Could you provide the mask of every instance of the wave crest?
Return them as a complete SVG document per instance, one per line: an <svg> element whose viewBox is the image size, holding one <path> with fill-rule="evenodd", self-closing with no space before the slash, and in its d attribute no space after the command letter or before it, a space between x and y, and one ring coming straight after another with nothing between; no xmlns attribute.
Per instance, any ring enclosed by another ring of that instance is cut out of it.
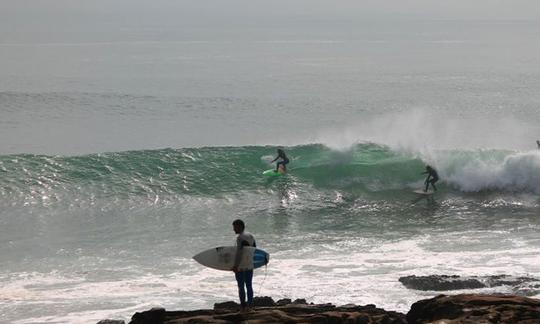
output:
<svg viewBox="0 0 540 324"><path fill-rule="evenodd" d="M491 191L524 192L540 193L540 152L535 151L525 152L514 152L488 151L486 152L469 152L468 158L464 159L460 157L454 158L449 157L442 159L441 163L445 165L445 181L452 186L462 191L469 192Z"/></svg>

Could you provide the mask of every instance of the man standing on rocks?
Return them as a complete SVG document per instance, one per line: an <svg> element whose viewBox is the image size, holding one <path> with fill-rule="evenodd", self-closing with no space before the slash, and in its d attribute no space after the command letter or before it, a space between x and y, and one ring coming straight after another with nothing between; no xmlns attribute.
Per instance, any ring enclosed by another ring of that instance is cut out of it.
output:
<svg viewBox="0 0 540 324"><path fill-rule="evenodd" d="M253 261L250 259L246 261L247 253L243 247L256 247L256 242L252 234L245 231L245 225L243 221L239 219L235 219L232 224L234 231L238 235L237 240L237 251L234 265L231 270L235 272L235 275L238 286L239 296L241 306L241 310L244 311L249 307L253 307L253 290L252 286L253 270ZM246 290L247 292L247 305L246 302Z"/></svg>

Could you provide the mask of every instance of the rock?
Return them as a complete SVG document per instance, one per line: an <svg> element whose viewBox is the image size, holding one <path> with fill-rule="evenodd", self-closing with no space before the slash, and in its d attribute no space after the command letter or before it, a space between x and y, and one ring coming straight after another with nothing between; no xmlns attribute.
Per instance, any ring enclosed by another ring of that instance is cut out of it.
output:
<svg viewBox="0 0 540 324"><path fill-rule="evenodd" d="M285 299L281 299L276 302L276 305L279 306L283 306L288 305L292 303L292 300L287 298Z"/></svg>
<svg viewBox="0 0 540 324"><path fill-rule="evenodd" d="M409 324L432 323L436 322L439 323L491 323L526 324L540 323L540 300L520 296L502 295L488 295L463 294L459 295L451 296L440 295L434 298L419 301L413 304L406 317Z"/></svg>
<svg viewBox="0 0 540 324"><path fill-rule="evenodd" d="M511 287L514 293L522 295L533 295L537 294L540 283L539 279L527 277L519 277L503 275L489 276L473 276L441 275L419 276L413 275L399 278L399 281L406 287L410 289L429 291L447 291L465 289L492 288L505 285Z"/></svg>
<svg viewBox="0 0 540 324"><path fill-rule="evenodd" d="M163 322L165 318L166 310L163 308L152 308L151 310L140 313L138 313L138 312L133 315L131 319L130 324L152 324L161 323Z"/></svg>
<svg viewBox="0 0 540 324"><path fill-rule="evenodd" d="M166 311L162 309L153 309L145 312L137 313L132 317L132 324L150 323L154 324L209 323L215 324L238 323L262 324L267 323L337 323L394 324L422 324L426 323L467 324L486 323L517 324L540 324L540 300L520 296L502 295L489 295L464 294L452 296L439 295L433 298L419 301L412 305L411 309L407 315L378 308L374 305L359 306L352 304L341 306L335 306L331 304L305 304L305 300L297 300L304 303L295 304L288 299L282 299L276 303L269 297L261 297L261 303L275 304L271 306L258 306L246 312L239 312L238 308L230 307L239 305L234 302L219 303L215 305L226 305L227 307L210 310L178 311ZM100 322L100 324L121 324L114 322Z"/></svg>
<svg viewBox="0 0 540 324"><path fill-rule="evenodd" d="M411 275L413 276L400 277L399 280L404 286L410 289L422 290L427 291L427 290L442 291L465 289L485 288L487 286L478 280L473 278L463 278L459 276L436 275L424 276L419 276Z"/></svg>
<svg viewBox="0 0 540 324"><path fill-rule="evenodd" d="M253 305L256 307L268 307L275 306L276 304L272 298L267 296L263 296L265 297L254 297L253 300Z"/></svg>
<svg viewBox="0 0 540 324"><path fill-rule="evenodd" d="M125 321L123 320L118 320L104 319L106 320L102 320L97 323L98 324L125 324Z"/></svg>
<svg viewBox="0 0 540 324"><path fill-rule="evenodd" d="M240 305L238 303L231 301L226 301L228 302L216 303L215 302L213 310L224 309L239 309Z"/></svg>
<svg viewBox="0 0 540 324"><path fill-rule="evenodd" d="M264 297L254 297L253 304L256 307L268 307L275 306L276 304L272 298L267 296L262 296ZM226 301L228 302L216 303L215 302L213 309L216 310L239 310L240 308L240 304L233 301Z"/></svg>
<svg viewBox="0 0 540 324"><path fill-rule="evenodd" d="M154 310L146 312L138 313L131 319L133 324L147 323L158 324L205 323L219 324L232 323L334 323L367 323L406 324L405 314L394 312L388 312L384 310L373 307L369 307L349 305L346 307L339 307L329 304L314 305L298 304L290 304L282 306L257 307L247 312L239 312L235 310L227 309L209 310L181 311L158 313ZM270 299L261 299L267 302L272 299L268 297Z"/></svg>

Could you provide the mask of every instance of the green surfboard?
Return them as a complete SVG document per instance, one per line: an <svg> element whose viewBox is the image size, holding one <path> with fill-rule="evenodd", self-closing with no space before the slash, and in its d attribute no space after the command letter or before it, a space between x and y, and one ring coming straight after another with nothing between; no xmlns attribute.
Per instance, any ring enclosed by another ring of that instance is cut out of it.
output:
<svg viewBox="0 0 540 324"><path fill-rule="evenodd" d="M265 171L262 174L266 176L273 177L281 176L285 174L281 172L276 172L275 169L270 169Z"/></svg>

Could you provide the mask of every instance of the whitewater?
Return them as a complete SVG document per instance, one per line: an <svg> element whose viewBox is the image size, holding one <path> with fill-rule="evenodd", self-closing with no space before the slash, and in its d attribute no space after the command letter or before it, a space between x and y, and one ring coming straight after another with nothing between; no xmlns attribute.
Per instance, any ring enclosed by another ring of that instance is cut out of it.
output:
<svg viewBox="0 0 540 324"><path fill-rule="evenodd" d="M50 1L0 1L0 323L95 323L104 318L128 320L135 313L157 306L172 310L211 308L214 303L238 299L234 274L205 268L191 258L205 249L236 243L231 221L241 217L261 248L272 254L268 267L255 270L254 294L274 298L305 298L308 303L373 304L383 309L407 312L414 301L444 293L510 293L540 298L538 287L519 289L509 285L465 291L422 291L406 288L398 278L413 275L512 275L540 279L540 152L535 141L540 139L540 41L537 4L530 1L494 2L446 2L408 1L406 5L363 1L328 2L307 0L260 2L231 0L226 3L198 1ZM261 174L269 168L279 146L291 160L288 175L269 179ZM412 192L423 187L427 163L439 171L438 191L429 200Z"/></svg>
<svg viewBox="0 0 540 324"><path fill-rule="evenodd" d="M538 258L540 243L537 237L540 181L540 151L478 150L435 151L427 158L373 143L359 143L347 149L334 149L321 144L302 145L285 148L291 160L289 173L284 177L268 179L260 174L267 168L276 148L269 146L214 147L117 152L74 156L52 156L28 154L3 155L0 159L0 169L3 175L1 221L3 266L1 271L0 306L6 320L15 323L35 323L90 322L105 318L128 318L133 312L154 306L188 309L212 307L212 303L235 298L234 278L231 274L202 267L191 259L194 254L210 247L234 244L231 220L242 218L261 246L273 256L268 268L256 271L255 294L280 297L305 298L312 302L374 304L389 310L407 311L412 303L433 293L405 289L398 280L400 276L441 274L534 276L540 273ZM422 187L425 176L421 174L426 163L433 165L440 173L439 190L432 199L418 197L411 191ZM511 286L482 289L482 292L512 292Z"/></svg>

